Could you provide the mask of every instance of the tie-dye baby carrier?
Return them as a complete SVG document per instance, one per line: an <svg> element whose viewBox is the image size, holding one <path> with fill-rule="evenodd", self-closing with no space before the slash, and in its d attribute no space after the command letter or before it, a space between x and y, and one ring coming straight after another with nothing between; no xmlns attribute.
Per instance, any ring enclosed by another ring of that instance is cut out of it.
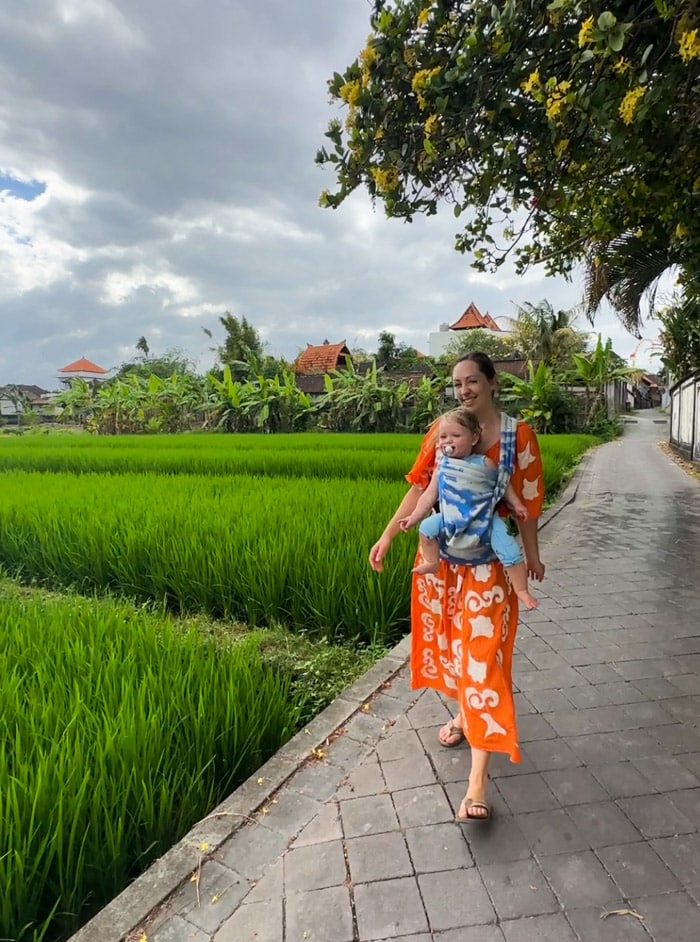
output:
<svg viewBox="0 0 700 942"><path fill-rule="evenodd" d="M498 469L487 469L482 456L474 456L478 461L441 457L438 466L439 501L444 526L439 538L441 556L452 564L480 565L497 559L491 547L491 527L496 505L503 498L515 466L517 421L502 412L501 417L500 450Z"/></svg>

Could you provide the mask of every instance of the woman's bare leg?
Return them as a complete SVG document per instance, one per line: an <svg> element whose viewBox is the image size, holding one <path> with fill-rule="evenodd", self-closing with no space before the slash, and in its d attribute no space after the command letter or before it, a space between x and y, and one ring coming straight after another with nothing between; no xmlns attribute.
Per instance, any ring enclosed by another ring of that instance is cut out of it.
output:
<svg viewBox="0 0 700 942"><path fill-rule="evenodd" d="M470 820L491 817L486 796L488 777L488 771L491 753L482 749L471 748L471 766L467 793L460 806L457 816L458 820ZM467 807L473 802L482 803L471 806L467 815Z"/></svg>

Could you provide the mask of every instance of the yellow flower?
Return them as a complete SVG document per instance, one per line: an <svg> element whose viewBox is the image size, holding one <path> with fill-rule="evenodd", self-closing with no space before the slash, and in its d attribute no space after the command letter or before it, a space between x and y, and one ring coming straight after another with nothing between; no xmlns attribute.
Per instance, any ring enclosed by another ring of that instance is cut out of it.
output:
<svg viewBox="0 0 700 942"><path fill-rule="evenodd" d="M423 26L429 20L431 13L430 7L426 7L421 10L418 15L417 20L417 26Z"/></svg>
<svg viewBox="0 0 700 942"><path fill-rule="evenodd" d="M624 74L629 71L631 67L629 62L624 59L622 56L613 66L613 71L618 74Z"/></svg>
<svg viewBox="0 0 700 942"><path fill-rule="evenodd" d="M678 223L675 228L675 236L677 239L681 239L688 235L689 230L684 224Z"/></svg>
<svg viewBox="0 0 700 942"><path fill-rule="evenodd" d="M397 169L392 167L385 169L378 167L371 167L370 170L371 175L375 182L377 189L381 192L389 192L397 187L398 183L398 173Z"/></svg>
<svg viewBox="0 0 700 942"><path fill-rule="evenodd" d="M362 90L360 84L356 81L351 82L346 82L339 90L340 97L346 102L351 105L357 104L360 98Z"/></svg>
<svg viewBox="0 0 700 942"><path fill-rule="evenodd" d="M700 56L700 40L698 37L698 29L693 29L682 33L679 40L679 54L684 63Z"/></svg>
<svg viewBox="0 0 700 942"><path fill-rule="evenodd" d="M630 125L633 121L640 101L644 96L645 92L645 88L641 86L637 87L628 91L622 100L619 107L619 114L625 124Z"/></svg>
<svg viewBox="0 0 700 942"><path fill-rule="evenodd" d="M408 46L404 48L403 57L405 64L411 67L415 65L416 61L416 53L413 47Z"/></svg>
<svg viewBox="0 0 700 942"><path fill-rule="evenodd" d="M553 87L546 101L545 110L548 118L553 119L559 115L565 104L565 96L571 86L570 81L563 80Z"/></svg>
<svg viewBox="0 0 700 942"><path fill-rule="evenodd" d="M439 119L437 114L431 114L425 122L424 127L425 136L430 137L437 128L439 123Z"/></svg>
<svg viewBox="0 0 700 942"><path fill-rule="evenodd" d="M535 69L521 85L521 89L527 94L531 93L535 88L539 88L541 83L540 79L539 70Z"/></svg>
<svg viewBox="0 0 700 942"><path fill-rule="evenodd" d="M378 58L378 54L376 49L370 42L372 37L368 37L368 44L360 53L358 58L362 65L369 66L376 62Z"/></svg>
<svg viewBox="0 0 700 942"><path fill-rule="evenodd" d="M595 24L594 17L591 16L583 22L580 28L578 38L578 44L579 48L582 47L592 41L592 35L595 29L594 22Z"/></svg>
<svg viewBox="0 0 700 942"><path fill-rule="evenodd" d="M562 139L556 143L554 148L555 156L560 160L564 153L567 149L569 144L569 139Z"/></svg>
<svg viewBox="0 0 700 942"><path fill-rule="evenodd" d="M385 133L383 128L379 127L375 132L374 135L374 139L377 140L381 140L384 136Z"/></svg>

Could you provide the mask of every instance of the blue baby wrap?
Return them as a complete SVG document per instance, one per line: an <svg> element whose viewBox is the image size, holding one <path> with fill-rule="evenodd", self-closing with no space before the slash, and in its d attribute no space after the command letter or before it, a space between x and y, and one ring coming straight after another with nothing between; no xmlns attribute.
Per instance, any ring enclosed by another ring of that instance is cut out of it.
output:
<svg viewBox="0 0 700 942"><path fill-rule="evenodd" d="M453 564L478 565L496 560L491 544L491 527L496 505L503 498L515 466L517 421L502 412L498 470L486 468L483 456L472 456L468 459L441 458L437 468L440 506L444 527L439 538L441 556Z"/></svg>

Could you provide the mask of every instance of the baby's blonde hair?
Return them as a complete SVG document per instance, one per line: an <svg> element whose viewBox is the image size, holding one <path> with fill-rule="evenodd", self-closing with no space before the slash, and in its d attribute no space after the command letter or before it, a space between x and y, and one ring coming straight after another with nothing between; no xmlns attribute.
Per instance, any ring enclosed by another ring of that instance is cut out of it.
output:
<svg viewBox="0 0 700 942"><path fill-rule="evenodd" d="M449 411L442 416L438 427L441 422L446 420L453 421L465 428L470 433L480 438L481 434L481 426L475 414L466 408L462 407L458 407Z"/></svg>

